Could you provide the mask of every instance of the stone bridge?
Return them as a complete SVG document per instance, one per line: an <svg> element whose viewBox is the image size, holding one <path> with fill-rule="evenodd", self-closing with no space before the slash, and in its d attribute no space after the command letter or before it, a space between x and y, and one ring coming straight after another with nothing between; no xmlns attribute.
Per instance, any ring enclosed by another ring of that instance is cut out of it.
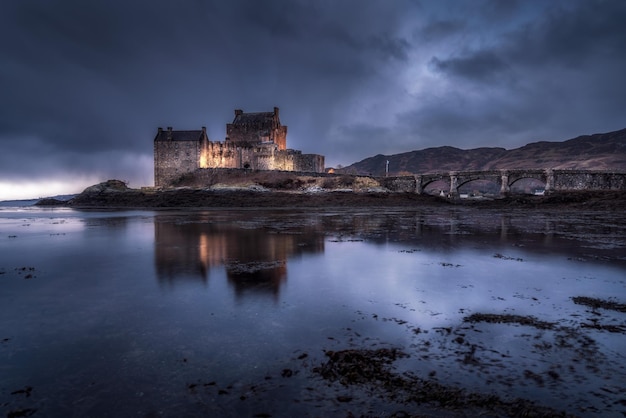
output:
<svg viewBox="0 0 626 418"><path fill-rule="evenodd" d="M497 184L501 195L510 192L512 186L517 182L523 179L535 179L542 182L546 193L554 191L610 190L626 190L626 172L580 170L536 169L523 170L517 169L514 170L462 171L455 171L440 173L421 174L413 176L386 178L383 182L385 186L393 190L404 191L413 191L420 194L433 182L442 181L446 183L447 190L450 195L457 195L460 187L467 183L477 180L487 180Z"/></svg>

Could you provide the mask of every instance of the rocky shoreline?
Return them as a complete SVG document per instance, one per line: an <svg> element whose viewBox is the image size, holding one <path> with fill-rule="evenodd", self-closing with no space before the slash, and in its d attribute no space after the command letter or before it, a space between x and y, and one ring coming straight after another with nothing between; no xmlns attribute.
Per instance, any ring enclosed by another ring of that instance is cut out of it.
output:
<svg viewBox="0 0 626 418"><path fill-rule="evenodd" d="M53 199L43 199L38 202L37 206L65 206L77 208L250 208L254 207L273 208L321 208L344 207L394 207L445 206L456 205L481 208L505 208L509 207L534 208L568 208L598 210L623 210L626 206L626 191L590 191L556 192L544 196L522 195L511 195L498 198L464 199L443 197L405 192L392 192L385 190L374 190L356 191L348 189L328 189L278 190L266 188L258 185L202 188L185 187L169 189L133 189L126 187L125 183L115 180L110 180L90 187L69 201L61 201Z"/></svg>

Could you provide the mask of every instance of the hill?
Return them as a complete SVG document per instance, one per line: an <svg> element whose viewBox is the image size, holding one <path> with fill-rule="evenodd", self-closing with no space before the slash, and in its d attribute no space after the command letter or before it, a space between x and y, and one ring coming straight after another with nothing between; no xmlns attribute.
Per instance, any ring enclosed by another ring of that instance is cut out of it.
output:
<svg viewBox="0 0 626 418"><path fill-rule="evenodd" d="M554 142L544 141L531 143L519 148L508 150L503 148L489 147L465 150L449 146L430 148L387 156L380 154L334 171L341 173L381 176L385 174L386 161L389 161L390 175L413 173L423 173L447 171L488 170L495 169L540 168L601 170L613 170L622 171L626 170L626 129L607 133L580 136L563 142Z"/></svg>
<svg viewBox="0 0 626 418"><path fill-rule="evenodd" d="M72 194L70 195L58 195L50 197L33 199L10 200L6 200L0 201L0 207L22 207L31 206L37 203L44 201L52 201L59 202L56 204L63 204L71 199L77 195Z"/></svg>

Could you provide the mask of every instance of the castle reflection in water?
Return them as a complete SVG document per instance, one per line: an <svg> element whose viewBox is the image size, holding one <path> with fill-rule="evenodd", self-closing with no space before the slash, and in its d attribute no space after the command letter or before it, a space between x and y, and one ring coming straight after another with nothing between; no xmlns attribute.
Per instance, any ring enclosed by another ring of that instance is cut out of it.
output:
<svg viewBox="0 0 626 418"><path fill-rule="evenodd" d="M392 211L375 213L357 210L320 213L294 213L287 217L278 214L237 213L225 212L195 215L161 215L154 219L156 275L161 283L174 283L184 281L208 282L212 269L223 268L228 281L237 296L251 293L278 296L282 285L288 279L288 260L306 254L319 254L325 252L325 238L334 237L331 241L356 238L371 245L401 244L410 248L437 254L454 254L467 248L482 248L493 253L500 253L522 247L526 253L534 253L544 257L550 254L593 260L601 260L606 257L616 258L611 247L601 246L592 249L588 245L582 246L574 238L581 236L615 237L617 243L622 241L623 233L620 225L577 222L573 229L556 216L546 213L534 213L531 218L525 213L515 215L454 209L445 211Z"/></svg>
<svg viewBox="0 0 626 418"><path fill-rule="evenodd" d="M318 253L324 251L324 234L313 227L301 229L295 233L286 233L265 228L247 228L230 223L188 223L160 222L156 220L155 225L155 259L157 276L160 282L174 284L175 282L188 280L207 282L212 268L224 266L229 284L233 287L236 296L240 297L250 292L266 294L278 297L281 285L287 281L288 259L307 253Z"/></svg>

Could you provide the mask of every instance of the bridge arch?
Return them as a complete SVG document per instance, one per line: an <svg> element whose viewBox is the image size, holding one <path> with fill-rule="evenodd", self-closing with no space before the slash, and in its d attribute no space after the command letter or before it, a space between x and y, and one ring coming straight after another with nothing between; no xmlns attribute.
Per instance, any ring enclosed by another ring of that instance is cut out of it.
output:
<svg viewBox="0 0 626 418"><path fill-rule="evenodd" d="M432 175L430 176L422 176L421 183L418 187L420 192L425 192L430 188L428 187L440 182L445 186L439 189L437 189L442 191L447 194L450 190L450 175Z"/></svg>
<svg viewBox="0 0 626 418"><path fill-rule="evenodd" d="M502 184L500 179L496 178L486 177L488 178L481 178L469 179L457 184L457 193L461 194L464 193L469 193L467 189L471 187L472 191L477 191L481 194L496 195L501 192Z"/></svg>
<svg viewBox="0 0 626 418"><path fill-rule="evenodd" d="M509 186L515 183L520 180L525 179L535 179L547 184L547 174L545 170L521 170L519 171L509 171L508 176Z"/></svg>
<svg viewBox="0 0 626 418"><path fill-rule="evenodd" d="M436 189L438 194L441 191L447 194L450 192L450 179L432 179L422 184L422 191L432 193L432 191Z"/></svg>
<svg viewBox="0 0 626 418"><path fill-rule="evenodd" d="M518 194L522 193L529 194L536 194L540 190L545 191L547 185L547 181L543 179L534 176L532 177L520 177L509 183L508 187L511 193L515 193Z"/></svg>
<svg viewBox="0 0 626 418"><path fill-rule="evenodd" d="M441 181L449 188L446 192L452 195L457 195L459 187L476 180L488 180L500 186L500 193L505 194L509 192L511 186L524 179L533 179L544 184L544 192L559 191L584 190L626 190L626 172L579 170L533 169L529 170L519 169L511 170L493 170L458 172L444 172L415 175L415 191L420 194L431 184L437 181Z"/></svg>
<svg viewBox="0 0 626 418"><path fill-rule="evenodd" d="M459 194L462 187L472 182L488 182L494 185L489 192L497 194L502 192L503 178L502 173L498 170L491 170L487 171L483 171L461 172L451 173L451 178L456 187L451 187L451 194Z"/></svg>

